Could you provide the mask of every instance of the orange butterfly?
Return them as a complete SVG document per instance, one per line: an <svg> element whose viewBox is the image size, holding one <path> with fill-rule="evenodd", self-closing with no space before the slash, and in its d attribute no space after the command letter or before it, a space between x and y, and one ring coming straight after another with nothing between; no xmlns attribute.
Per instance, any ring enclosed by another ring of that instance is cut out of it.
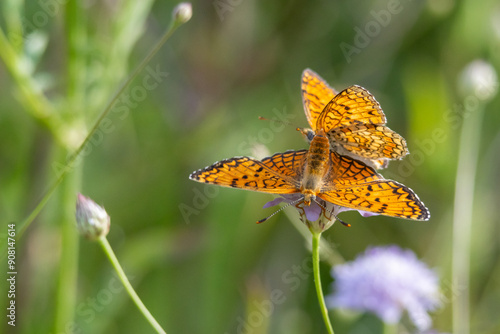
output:
<svg viewBox="0 0 500 334"><path fill-rule="evenodd" d="M238 157L221 161L192 173L189 178L199 182L274 194L301 194L297 205L302 203L308 207L318 198L338 206L390 216L416 220L428 220L430 216L429 211L410 188L391 180L386 180L372 168L361 162L349 157L330 150L329 140L323 130L319 129L316 135L312 138L309 150L289 151L282 153L278 153L261 161L247 157Z"/></svg>
<svg viewBox="0 0 500 334"><path fill-rule="evenodd" d="M362 161L375 168L383 168L387 166L389 159L402 159L408 152L405 140L398 134L386 126L386 118L379 104L371 93L362 87L354 85L347 88L339 93L329 86L320 76L310 69L303 70L301 87L303 103L307 119L312 129L300 129L310 142L317 131L323 130L329 138L331 147L341 154L345 154Z"/></svg>

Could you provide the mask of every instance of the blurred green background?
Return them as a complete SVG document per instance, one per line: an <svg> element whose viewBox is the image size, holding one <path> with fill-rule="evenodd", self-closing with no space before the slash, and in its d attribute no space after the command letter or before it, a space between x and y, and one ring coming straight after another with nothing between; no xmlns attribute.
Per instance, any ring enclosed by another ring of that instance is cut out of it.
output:
<svg viewBox="0 0 500 334"><path fill-rule="evenodd" d="M392 162L382 174L410 186L431 210L431 221L417 222L385 217L363 218L354 211L340 215L352 228L336 224L323 235L338 255L332 262L353 259L368 246L395 244L412 250L440 275L444 306L433 314L434 327L442 332L452 332L452 299L469 295L470 333L500 333L500 231L497 214L500 197L500 98L481 102L472 90L460 91L461 73L471 61L482 58L498 70L500 63L500 6L496 0L474 1L275 1L219 0L193 2L193 18L178 30L128 88L110 114L106 128L97 135L85 157L65 179L17 244L17 325L14 330L2 320L0 333L144 333L153 332L118 284L109 263L98 246L75 235L73 214L77 191L103 205L112 219L108 238L138 294L168 333L325 333L310 272L298 270L309 258L308 242L295 227L298 214L291 208L260 225L254 223L274 211L260 208L273 196L199 184L187 179L191 172L228 157L308 148L295 126L307 126L300 95L300 77L304 68L312 68L339 91L354 83L366 87L379 100L388 120L388 126L405 137L411 154L404 160ZM14 52L0 47L0 199L2 254L4 250L8 222L20 224L34 209L57 176L69 152L74 152L120 84L156 43L170 24L174 1L35 1L1 0L0 25ZM467 192L464 201L473 204L470 246L455 243L455 255L462 264L470 254L470 288L452 283L453 232L455 184L462 185L463 174L476 180L473 191ZM381 324L371 315L357 317L332 310L333 327L340 333L381 333ZM284 301L269 310L262 306L274 289L284 292ZM264 315L258 325L243 330L242 324L254 310ZM323 289L330 292L329 260L322 263ZM460 151L472 153L461 175L456 173ZM479 126L473 127L460 146L461 128L474 118ZM258 116L288 120L292 127L258 120ZM1 269L1 303L6 306L5 269ZM75 315L61 315L61 305L75 305Z"/></svg>

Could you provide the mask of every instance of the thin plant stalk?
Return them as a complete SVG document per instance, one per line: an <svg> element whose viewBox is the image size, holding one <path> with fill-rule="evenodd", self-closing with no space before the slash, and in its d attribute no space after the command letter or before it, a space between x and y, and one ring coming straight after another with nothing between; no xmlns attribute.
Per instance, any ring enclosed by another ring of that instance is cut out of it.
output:
<svg viewBox="0 0 500 334"><path fill-rule="evenodd" d="M320 244L321 232L312 231L312 255L313 267L314 279L318 300L322 315L329 334L334 334L333 328L328 315L328 311L326 307L324 296L321 284L320 273L320 268L319 270L320 262Z"/></svg>
<svg viewBox="0 0 500 334"><path fill-rule="evenodd" d="M61 227L61 256L59 268L54 315L54 333L62 333L66 331L68 324L72 323L74 318L77 298L78 258L79 248L79 236L74 227L74 196L81 187L82 172L83 168L80 163L61 184L61 190L60 208L62 212ZM85 92L83 83L85 76L77 72L73 69L84 69L83 56L75 50L81 47L82 41L78 36L85 35L85 28L81 21L81 15L77 1L71 0L65 5L67 41L68 47L67 51L68 57L67 65L68 69L68 97L74 117L79 113ZM58 158L64 159L67 154L68 146L59 148L60 153ZM74 95L80 96L79 100L75 100Z"/></svg>
<svg viewBox="0 0 500 334"><path fill-rule="evenodd" d="M21 17L24 5L24 0L4 0L1 5L2 5L2 9L5 14L4 17L8 33L8 37L11 42L12 46L16 52L21 52L23 47L23 42L21 38L23 31L23 23Z"/></svg>
<svg viewBox="0 0 500 334"><path fill-rule="evenodd" d="M0 27L0 57L3 61L7 69L10 73L17 84L22 99L21 101L31 115L47 126L47 127L58 141L62 139L58 137L58 130L62 126L62 122L59 116L54 111L53 105L49 101L38 88L31 74L27 70L20 60L16 50L5 35Z"/></svg>
<svg viewBox="0 0 500 334"><path fill-rule="evenodd" d="M383 323L383 334L397 334L398 332L398 324L391 324L384 322Z"/></svg>
<svg viewBox="0 0 500 334"><path fill-rule="evenodd" d="M67 64L67 95L68 103L71 107L73 114L81 114L82 110L86 110L85 85L85 80L87 80L85 73L86 69L85 62L85 53L80 51L87 46L87 36L85 22L86 15L81 15L81 2L76 0L69 0L65 7L65 19L68 63Z"/></svg>
<svg viewBox="0 0 500 334"><path fill-rule="evenodd" d="M469 292L470 280L470 237L471 233L476 170L478 161L479 143L481 124L484 108L484 104L480 103L478 107L463 124L461 133L455 191L453 229L452 274L454 286L458 287L461 292L452 300L453 310L453 333L458 334L470 334L470 328Z"/></svg>
<svg viewBox="0 0 500 334"><path fill-rule="evenodd" d="M332 266L346 262L342 255L324 238L320 240L320 254L321 258L325 261L331 266ZM308 243L311 242L309 238L311 233L304 223L300 220L296 212L293 212L293 210L284 210L284 213L288 218L292 224Z"/></svg>
<svg viewBox="0 0 500 334"><path fill-rule="evenodd" d="M61 255L59 267L54 316L54 333L64 333L67 329L67 325L72 323L75 311L77 296L78 258L79 250L79 236L74 225L74 195L80 187L82 176L82 169L80 165L69 177L64 180L60 189L61 199L59 202L61 207Z"/></svg>
<svg viewBox="0 0 500 334"><path fill-rule="evenodd" d="M157 333L161 333L166 334L165 330L161 326L152 315L147 308L143 303L139 297L130 283L123 270L110 245L106 237L104 236L100 238L99 237L98 241L111 263L117 273L120 280L124 286L127 292L140 311L151 325L155 329Z"/></svg>

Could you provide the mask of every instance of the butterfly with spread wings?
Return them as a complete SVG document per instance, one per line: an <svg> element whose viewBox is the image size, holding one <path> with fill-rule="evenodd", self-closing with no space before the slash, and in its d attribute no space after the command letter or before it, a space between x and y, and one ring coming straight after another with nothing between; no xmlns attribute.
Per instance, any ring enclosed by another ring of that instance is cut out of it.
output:
<svg viewBox="0 0 500 334"><path fill-rule="evenodd" d="M347 88L339 93L328 85L320 76L310 69L305 69L303 73L301 86L304 109L308 122L312 129L300 129L310 142L318 130L323 130L329 138L331 147L339 153L348 155L378 169L386 167L389 159L402 159L408 152L406 141L401 136L386 126L386 118L379 104L371 93L364 88L356 85Z"/></svg>
<svg viewBox="0 0 500 334"><path fill-rule="evenodd" d="M275 154L260 161L249 157L237 157L221 161L192 173L190 179L204 183L274 194L302 194L299 203L308 206L318 198L342 207L376 213L388 216L417 220L428 220L430 216L429 211L411 189L397 182L385 179L372 168L360 161L330 150L329 140L321 128L312 139L309 150L290 151Z"/></svg>

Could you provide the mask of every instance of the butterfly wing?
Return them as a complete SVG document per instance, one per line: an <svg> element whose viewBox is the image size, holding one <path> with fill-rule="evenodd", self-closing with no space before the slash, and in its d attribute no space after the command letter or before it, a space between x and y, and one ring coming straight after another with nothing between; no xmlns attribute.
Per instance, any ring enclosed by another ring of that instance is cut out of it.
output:
<svg viewBox="0 0 500 334"><path fill-rule="evenodd" d="M384 158L393 159L400 159L409 153L404 138L384 125L366 124L360 124L331 129L327 134L332 147L341 146L352 153L362 157L375 160Z"/></svg>
<svg viewBox="0 0 500 334"><path fill-rule="evenodd" d="M334 97L324 108L317 120L316 129L323 129L326 133L333 129L343 126L347 126L365 124L378 124L382 125L386 123L386 119L380 105L369 91L362 87L355 85L347 88Z"/></svg>
<svg viewBox="0 0 500 334"><path fill-rule="evenodd" d="M277 153L270 157L265 158L260 162L272 170L278 172L282 175L294 180L298 185L302 177L307 150L300 150L298 151L287 151L283 153Z"/></svg>
<svg viewBox="0 0 500 334"><path fill-rule="evenodd" d="M389 161L389 160L385 158L380 158L382 159L370 160L366 160L373 165L375 169L382 169L387 168Z"/></svg>
<svg viewBox="0 0 500 334"><path fill-rule="evenodd" d="M312 129L316 131L316 126L317 120L326 105L339 93L332 88L315 72L309 69L305 69L302 74L301 86L304 109L308 121Z"/></svg>
<svg viewBox="0 0 500 334"><path fill-rule="evenodd" d="M204 183L268 193L282 194L299 193L300 181L300 174L305 160L306 150L300 151L291 151L276 154L261 161L246 157L239 157L223 160L205 168L194 172L190 175L190 179Z"/></svg>
<svg viewBox="0 0 500 334"><path fill-rule="evenodd" d="M415 193L409 188L399 183L389 180L384 181L377 181L349 188L339 189L318 194L318 197L337 205L354 209L378 213L389 216L415 220L427 220L431 217L428 210Z"/></svg>
<svg viewBox="0 0 500 334"><path fill-rule="evenodd" d="M383 176L379 174L373 169L360 161L344 155L341 155L334 151L330 151L331 168L329 173L325 178L324 184L328 187L331 186L335 189L355 186L361 183L366 183L379 180L384 180Z"/></svg>
<svg viewBox="0 0 500 334"><path fill-rule="evenodd" d="M384 215L415 220L427 220L431 217L429 211L415 193L409 188L397 182L385 179L371 168L360 162L345 156L341 156L335 152L331 152L332 170L325 183L326 185L317 196L322 199L337 205L353 209L379 213Z"/></svg>

